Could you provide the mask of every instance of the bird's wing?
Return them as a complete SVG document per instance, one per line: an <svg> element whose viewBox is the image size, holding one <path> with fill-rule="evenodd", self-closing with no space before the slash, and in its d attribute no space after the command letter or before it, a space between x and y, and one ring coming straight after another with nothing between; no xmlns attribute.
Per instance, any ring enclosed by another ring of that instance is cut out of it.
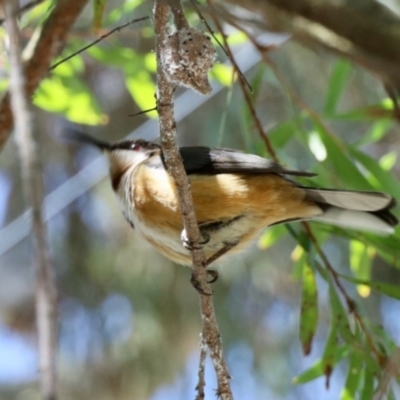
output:
<svg viewBox="0 0 400 400"><path fill-rule="evenodd" d="M208 175L226 173L236 173L253 175L260 174L271 173L292 175L312 177L317 174L307 172L288 169L272 161L256 155L248 154L233 150L227 149L211 149L207 147L181 147L180 151L187 174L203 174Z"/></svg>

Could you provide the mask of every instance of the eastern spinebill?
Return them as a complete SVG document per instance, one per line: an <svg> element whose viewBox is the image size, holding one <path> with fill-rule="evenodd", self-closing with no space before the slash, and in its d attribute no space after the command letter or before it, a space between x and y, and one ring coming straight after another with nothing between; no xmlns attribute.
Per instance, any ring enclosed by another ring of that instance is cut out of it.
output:
<svg viewBox="0 0 400 400"><path fill-rule="evenodd" d="M310 177L316 174L288 169L274 162L259 156L228 149L211 149L207 147L181 147L180 152L184 167L190 179L193 201L208 265L220 257L240 252L250 245L266 227L291 221L312 220L354 229L367 230L388 234L393 232L399 220L389 211L395 204L395 198L382 192L326 189L306 187L289 180L286 176L299 176ZM181 264L191 265L190 245L184 237L182 242L183 223L179 207L176 187L165 163L162 150L159 145L140 139L108 143L74 131L67 134L68 138L93 145L104 151L109 162L111 184L121 205L124 216L135 230L149 243L166 257Z"/></svg>

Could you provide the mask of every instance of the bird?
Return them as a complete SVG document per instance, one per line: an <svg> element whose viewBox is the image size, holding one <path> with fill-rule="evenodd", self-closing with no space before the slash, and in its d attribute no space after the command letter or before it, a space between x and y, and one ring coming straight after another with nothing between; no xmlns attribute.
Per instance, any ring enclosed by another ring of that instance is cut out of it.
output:
<svg viewBox="0 0 400 400"><path fill-rule="evenodd" d="M266 158L230 149L213 149L203 146L179 148L183 164L190 181L194 207L201 236L201 244L207 260L207 267L216 260L241 252L251 245L267 227L283 223L308 220L330 224L351 229L372 231L381 234L392 234L398 221L391 211L397 202L392 196L382 192L327 189L303 186L289 179L293 177L314 177L314 173L292 170ZM176 186L165 162L161 145L141 139L126 140L110 143L85 134L79 131L70 131L64 135L67 139L95 146L104 152L108 159L111 186L118 199L124 216L129 223L146 241L167 258L179 264L191 265L191 244L186 237L180 212Z"/></svg>

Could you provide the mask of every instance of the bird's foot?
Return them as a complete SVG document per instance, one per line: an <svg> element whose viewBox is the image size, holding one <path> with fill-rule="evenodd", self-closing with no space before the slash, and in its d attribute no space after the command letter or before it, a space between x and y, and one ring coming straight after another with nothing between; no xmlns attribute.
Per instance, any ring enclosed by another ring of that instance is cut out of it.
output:
<svg viewBox="0 0 400 400"><path fill-rule="evenodd" d="M181 240L185 248L191 251L192 250L199 250L203 248L205 244L207 244L210 240L210 235L206 233L200 232L201 236L199 242L195 243L188 238L186 230L184 228L181 234Z"/></svg>

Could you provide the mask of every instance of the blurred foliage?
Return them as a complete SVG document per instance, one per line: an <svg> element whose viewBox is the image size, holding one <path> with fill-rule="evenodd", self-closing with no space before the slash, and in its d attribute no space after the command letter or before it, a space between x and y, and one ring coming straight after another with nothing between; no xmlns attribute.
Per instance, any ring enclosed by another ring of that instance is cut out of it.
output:
<svg viewBox="0 0 400 400"><path fill-rule="evenodd" d="M383 391L389 400L398 394L398 366L391 363L399 343L400 327L398 320L400 263L399 230L387 237L314 224L310 226L319 246L306 235L300 224L267 228L252 251L221 266L220 280L215 286L215 303L237 398L303 399L371 399ZM196 294L189 284L189 270L172 265L143 243L122 219L107 180L100 182L93 191L84 194L50 222L50 245L60 293L60 383L63 399L192 399L196 382L199 333L201 325ZM289 40L276 45L272 34L268 59L261 60L246 73L254 92L250 96L265 133L282 163L318 173L317 178L300 180L304 185L384 191L400 199L398 152L399 132L394 107L379 81L355 64L327 53L310 51ZM69 124L83 124L88 131L111 140L120 139L149 118L157 117L154 111L133 119L127 116L155 107L155 66L153 26L149 20L129 26L58 66L43 81L33 98L47 190L51 191L97 157L91 150L71 148L50 138ZM33 287L29 246L24 241L0 258L0 349L12 348L16 372L10 378L0 361L0 399L37 399L36 368L27 362L28 353L35 359L32 308ZM227 88L209 100L178 125L181 143L231 147L269 156L237 82L237 75L221 49L210 78ZM139 0L93 1L93 7L85 11L71 33L59 60L72 54L112 28L152 12L152 3ZM0 189L5 195L0 204L0 220L4 226L23 211L18 162L13 144L9 143L0 160ZM53 1L46 1L20 17L25 39L32 39L47 17ZM228 42L235 54L250 45L247 36L227 24ZM1 54L0 91L7 91L7 59ZM190 23L204 30L200 20L187 3ZM213 396L214 378L208 364L207 396ZM317 247L322 249L333 269L328 268ZM0 27L0 39L5 42L5 34ZM149 138L154 138L157 132L148 132Z"/></svg>

